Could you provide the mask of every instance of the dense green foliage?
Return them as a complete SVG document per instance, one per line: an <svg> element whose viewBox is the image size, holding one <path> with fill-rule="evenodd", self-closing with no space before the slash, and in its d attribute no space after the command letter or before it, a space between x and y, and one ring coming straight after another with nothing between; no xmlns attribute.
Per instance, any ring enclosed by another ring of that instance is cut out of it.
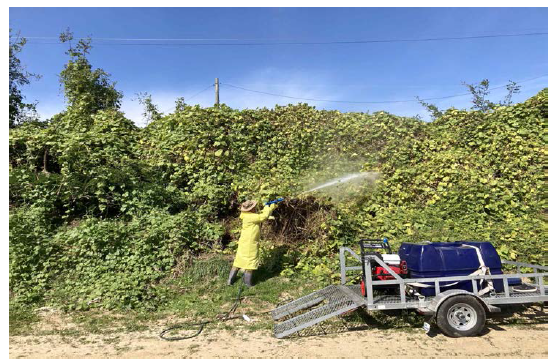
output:
<svg viewBox="0 0 556 361"><path fill-rule="evenodd" d="M213 214L226 214L240 202L250 197L269 199L279 194L291 194L300 189L301 177L320 171L330 171L342 161L355 171L359 170L359 165L384 146L385 138L411 132L421 124L416 120L397 117L382 113L370 116L363 114L343 114L333 111L318 111L307 104L270 109L237 111L227 107L212 108L188 107L148 126L141 141L142 158L155 167L155 171L164 182L187 192L188 203Z"/></svg>
<svg viewBox="0 0 556 361"><path fill-rule="evenodd" d="M107 308L129 308L139 307L155 308L164 297L154 285L160 279L169 273L175 264L175 260L189 250L196 250L202 247L205 240L212 239L220 233L218 227L212 228L202 227L203 221L189 212L181 212L173 215L157 210L147 212L128 221L122 219L104 220L89 218L53 230L43 209L36 207L15 210L10 220L10 271L11 291L17 294L20 301L31 302L45 298L48 302L61 304L70 308L84 309L97 304Z"/></svg>
<svg viewBox="0 0 556 361"><path fill-rule="evenodd" d="M265 266L286 275L298 272L324 278L336 277L336 253L339 245L352 244L359 236L388 237L396 244L403 241L474 239L492 241L506 258L546 263L548 194L548 93L546 89L524 103L483 112L451 109L432 123L381 113L368 114L319 111L306 105L239 111L223 106L215 108L186 107L153 122L143 129L137 128L117 110L100 110L88 116L71 108L46 123L27 123L10 131L10 289L16 300L25 303L41 301L81 309L91 307L156 307L164 300L164 288L158 283L184 266L182 260L200 252L231 252L238 237L237 204L248 198L266 200L281 194L289 198L263 232ZM295 197L308 184L345 171L379 170L382 177L373 185L366 185L337 202L326 196Z"/></svg>
<svg viewBox="0 0 556 361"><path fill-rule="evenodd" d="M109 74L99 68L93 70L92 66L86 56L89 52L91 48L91 39L80 39L75 46L70 45L73 39L73 35L69 30L60 35L60 41L70 43L69 50L65 53L71 57L60 74L60 81L63 87L65 96L69 109L79 112L86 115L105 109L115 109L119 107L123 94L115 89L115 83L110 81Z"/></svg>

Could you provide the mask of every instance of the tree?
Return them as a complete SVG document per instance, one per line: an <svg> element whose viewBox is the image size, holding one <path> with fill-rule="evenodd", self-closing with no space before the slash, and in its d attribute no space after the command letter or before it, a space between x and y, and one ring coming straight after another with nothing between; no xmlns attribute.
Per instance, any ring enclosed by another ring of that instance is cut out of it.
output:
<svg viewBox="0 0 556 361"><path fill-rule="evenodd" d="M147 125L151 122L158 119L162 118L163 114L159 109L157 105L153 103L151 95L145 92L143 93L137 93L137 99L144 109L142 114L145 121Z"/></svg>
<svg viewBox="0 0 556 361"><path fill-rule="evenodd" d="M72 45L73 35L68 29L60 35L60 41L69 44L69 48L66 54L70 55L70 59L60 74L60 82L63 87L69 110L73 110L87 114L94 114L100 110L109 109L119 109L123 94L115 89L116 82L109 81L110 74L99 68L93 70L91 65L87 58L88 53L92 47L90 38L80 39L75 46Z"/></svg>
<svg viewBox="0 0 556 361"><path fill-rule="evenodd" d="M462 84L468 88L473 97L472 101L473 105L471 108L485 112L494 109L497 105L508 106L512 104L512 98L514 94L518 94L520 91L520 86L515 82L510 80L506 86L507 94L501 102L495 103L487 99L487 97L490 93L490 83L488 79L484 79L479 84L470 84L463 82ZM433 120L443 115L445 113L435 105L424 101L417 97L416 96L418 102L424 107L425 107L430 114Z"/></svg>
<svg viewBox="0 0 556 361"><path fill-rule="evenodd" d="M25 67L17 56L17 54L21 52L23 47L26 43L26 39L20 36L20 33L12 34L12 29L10 29L9 38L9 127L11 128L30 118L35 111L36 103L25 103L24 101L25 97L21 94L21 87L29 84L31 78L40 79L39 75L27 72Z"/></svg>
<svg viewBox="0 0 556 361"><path fill-rule="evenodd" d="M512 99L513 95L519 93L520 91L521 86L517 85L517 83L513 81L510 80L508 84L506 86L508 93L504 99L505 100L499 104L506 106L513 104Z"/></svg>
<svg viewBox="0 0 556 361"><path fill-rule="evenodd" d="M422 106L426 108L430 115L433 120L443 115L443 111L441 110L435 105L431 103L428 103L418 97L416 97L418 101Z"/></svg>
<svg viewBox="0 0 556 361"><path fill-rule="evenodd" d="M490 84L488 79L483 79L480 83L476 84L471 84L463 83L469 90L473 97L473 105L472 109L478 109L476 110L486 111L494 109L498 105L507 106L512 104L512 99L513 95L520 92L520 86L515 82L510 80L506 87L508 92L503 101L500 101L498 104L491 101L486 98L490 93Z"/></svg>
<svg viewBox="0 0 556 361"><path fill-rule="evenodd" d="M497 105L486 98L490 93L489 88L490 84L488 79L483 79L480 83L476 84L470 84L463 82L462 84L467 87L469 91L473 97L472 102L473 104L472 109L483 111L487 111L492 109Z"/></svg>
<svg viewBox="0 0 556 361"><path fill-rule="evenodd" d="M176 99L175 104L175 112L180 112L184 110L186 110L185 109L187 105L186 105L184 97L180 97Z"/></svg>

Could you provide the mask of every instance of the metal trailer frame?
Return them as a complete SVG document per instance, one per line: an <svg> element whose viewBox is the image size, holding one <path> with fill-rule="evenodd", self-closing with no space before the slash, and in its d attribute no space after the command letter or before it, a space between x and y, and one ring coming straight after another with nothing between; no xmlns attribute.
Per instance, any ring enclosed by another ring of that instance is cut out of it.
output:
<svg viewBox="0 0 556 361"><path fill-rule="evenodd" d="M368 296L364 297L367 310L401 309L416 309L425 314L434 314L443 300L456 294L469 294L478 298L492 313L499 310L495 305L510 304L522 304L542 302L548 302L548 285L545 285L544 278L548 278L548 267L512 261L502 260L503 264L516 266L517 273L494 275L487 274L482 275L423 278L414 279L408 278L402 278L397 274L381 259L374 255L368 255L364 257L365 282ZM346 285L346 271L361 271L361 266L346 266L346 252L361 263L361 257L348 247L340 247L340 266L341 284ZM426 297L422 296L406 296L406 286L412 283L434 283L435 295ZM524 293L512 291L508 283L508 278L523 278L525 277L534 279L533 285L537 287L537 291ZM476 280L499 280L503 280L503 292L493 292L480 295ZM395 279L381 281L373 280L371 272L371 262L376 262L386 270ZM455 282L472 281L473 292L463 290L453 289L441 292L441 282ZM385 285L398 286L397 295L373 295L373 288ZM534 272L526 273L521 273L521 268L531 268Z"/></svg>
<svg viewBox="0 0 556 361"><path fill-rule="evenodd" d="M501 311L497 305L548 302L548 287L543 280L548 277L548 267L502 260L503 264L515 266L518 273L495 275L486 274L469 276L440 277L412 279L402 278L391 269L380 257L370 254L362 258L348 247L340 247L340 266L341 284L329 286L311 293L289 303L282 305L271 311L272 318L278 322L274 327L274 335L278 338L282 338L331 318L354 310L365 305L369 311L377 311L396 309L414 309L423 314L435 316L441 304L449 298L456 295L468 295L474 297L482 303L486 310L493 312ZM354 271L362 272L362 266L346 266L346 252L363 265L365 272L366 298L361 294L360 285L347 285L347 272ZM522 278L525 277L532 278L537 289L533 292L521 293L512 290L508 283L508 278ZM412 283L426 283L434 285L434 296L408 295L405 289ZM503 292L497 292L492 289L489 293L481 292L477 284L477 280L491 281L500 279L503 283ZM384 268L394 279L381 281L372 279L371 262L375 262ZM472 281L472 292L460 289L451 289L441 292L442 283L456 281ZM385 293L381 294L377 289L376 296L373 291L378 287L387 285L396 290L394 295ZM532 273L521 273L521 268L527 268L534 269Z"/></svg>

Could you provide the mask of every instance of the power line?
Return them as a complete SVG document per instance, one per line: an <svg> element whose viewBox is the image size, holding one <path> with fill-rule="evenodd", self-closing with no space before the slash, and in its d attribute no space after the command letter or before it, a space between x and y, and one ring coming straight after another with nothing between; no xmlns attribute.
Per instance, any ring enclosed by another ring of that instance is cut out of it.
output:
<svg viewBox="0 0 556 361"><path fill-rule="evenodd" d="M417 39L385 39L363 40L333 41L327 41L319 42L317 41L303 42L290 41L286 42L259 42L237 43L165 43L161 42L155 43L97 43L94 45L106 45L137 46L264 46L287 45L338 45L361 44L384 43L419 42L443 41L479 39L527 36L533 36L548 35L548 32L533 32L531 33L504 34L450 37L425 38ZM96 40L145 41L183 41L204 40L202 39L131 39L109 38L96 38ZM28 44L64 44L61 42L28 42ZM243 40L245 39L226 39L230 41ZM41 37L30 37L28 39L38 39ZM90 39L95 40L95 38Z"/></svg>
<svg viewBox="0 0 556 361"><path fill-rule="evenodd" d="M210 85L197 93L189 98L183 101L186 102L194 98L204 92L212 87L214 87L214 84L212 84Z"/></svg>
<svg viewBox="0 0 556 361"><path fill-rule="evenodd" d="M96 37L82 37L78 38L74 38L74 40L87 40L87 39L103 41L227 41L250 40L262 40L260 39L245 39L223 38L118 38ZM56 40L60 37L50 36L52 37L40 36L24 36L25 39L39 39Z"/></svg>
<svg viewBox="0 0 556 361"><path fill-rule="evenodd" d="M439 100L458 97L470 95L473 94L469 92L453 95L438 97L419 99L396 100L378 101L357 101L335 100L325 99L307 98L290 96L286 95L267 92L250 89L226 83L219 83L222 85L251 92L258 93L292 99L299 100L338 103L365 104L377 104L400 103L415 102L422 101ZM547 75L541 76L516 82L516 84L520 84L549 76ZM494 90L506 87L506 84L501 86L493 87L488 90Z"/></svg>
<svg viewBox="0 0 556 361"><path fill-rule="evenodd" d="M214 86L214 84L212 84L202 90L196 93L192 96L184 100L184 103L186 103L197 96ZM174 109L174 107L172 107L165 110L164 109L163 113L166 113Z"/></svg>
<svg viewBox="0 0 556 361"><path fill-rule="evenodd" d="M103 41L293 41L292 39L282 38L133 38L111 37L95 37L89 36L87 37L78 37L73 39L78 40L85 40L87 39ZM22 36L27 39L52 40L59 40L59 36ZM544 28L524 28L517 30L523 32L547 32L548 30ZM487 35L489 33L498 33L495 31L483 31L483 35Z"/></svg>

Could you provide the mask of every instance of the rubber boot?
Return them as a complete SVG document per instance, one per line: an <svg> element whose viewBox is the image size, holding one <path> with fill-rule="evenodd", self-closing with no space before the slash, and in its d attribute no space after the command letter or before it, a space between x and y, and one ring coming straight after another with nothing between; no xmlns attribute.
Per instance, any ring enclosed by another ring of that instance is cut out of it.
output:
<svg viewBox="0 0 556 361"><path fill-rule="evenodd" d="M228 286L232 286L235 281L235 279L238 273L239 269L235 267L232 267L231 271L230 269L229 277L227 283Z"/></svg>
<svg viewBox="0 0 556 361"><path fill-rule="evenodd" d="M251 271L246 271L243 276L245 285L248 287L252 287L253 286L253 282L252 278L253 276L253 272Z"/></svg>

